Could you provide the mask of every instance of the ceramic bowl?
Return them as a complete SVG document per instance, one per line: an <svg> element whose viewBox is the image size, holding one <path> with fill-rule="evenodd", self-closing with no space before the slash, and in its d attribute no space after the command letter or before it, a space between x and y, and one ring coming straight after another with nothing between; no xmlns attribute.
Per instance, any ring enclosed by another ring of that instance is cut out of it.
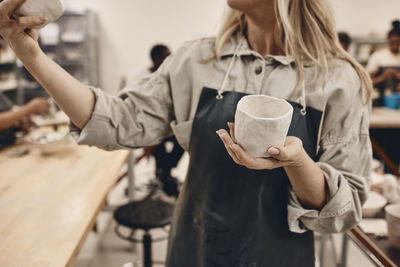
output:
<svg viewBox="0 0 400 267"><path fill-rule="evenodd" d="M371 217L375 217L382 209L387 203L387 201L384 196L378 193L372 191L369 193L369 197L362 209L363 213L363 217L369 218Z"/></svg>
<svg viewBox="0 0 400 267"><path fill-rule="evenodd" d="M389 243L395 248L399 250L400 250L400 203L396 203L398 204L392 204L385 207L386 219L388 227L388 235Z"/></svg>
<svg viewBox="0 0 400 267"><path fill-rule="evenodd" d="M32 139L32 143L34 143L40 150L42 155L46 156L61 152L68 151L71 147L71 143L72 145L71 137L67 134L69 133L61 132L50 132L39 136L37 136Z"/></svg>

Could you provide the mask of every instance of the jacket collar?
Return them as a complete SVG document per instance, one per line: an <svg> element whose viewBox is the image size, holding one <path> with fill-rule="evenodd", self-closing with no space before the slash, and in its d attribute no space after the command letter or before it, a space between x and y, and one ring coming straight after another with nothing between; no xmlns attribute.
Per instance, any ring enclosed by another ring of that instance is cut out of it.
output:
<svg viewBox="0 0 400 267"><path fill-rule="evenodd" d="M292 56L276 55L268 55L264 57L257 52L251 49L248 44L247 40L243 42L241 42L237 55L238 54L239 57L244 56L252 56L265 59L267 61L277 62L283 65L287 65L287 66L293 63L294 63L294 58ZM221 57L228 57L233 56L242 36L238 34L235 34L225 45L222 49Z"/></svg>

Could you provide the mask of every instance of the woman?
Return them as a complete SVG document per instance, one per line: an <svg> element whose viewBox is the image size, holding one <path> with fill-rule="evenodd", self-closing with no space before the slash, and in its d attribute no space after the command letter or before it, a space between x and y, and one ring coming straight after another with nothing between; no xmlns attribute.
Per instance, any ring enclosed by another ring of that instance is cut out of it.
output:
<svg viewBox="0 0 400 267"><path fill-rule="evenodd" d="M400 90L400 87L396 88L400 80L400 20L392 21L392 28L389 32L387 36L388 46L386 48L379 50L372 54L370 58L366 67L366 70L370 73L374 86L380 89L381 97L379 105L383 105L383 98L385 89L394 90Z"/></svg>
<svg viewBox="0 0 400 267"><path fill-rule="evenodd" d="M377 99L374 99L374 105L379 106L385 105L384 96L400 90L400 20L396 20L392 22L392 28L387 35L387 47L377 51L372 54L367 64L366 69L371 76L374 86L379 93ZM398 137L400 131L396 129L375 128L370 130L371 137L390 158L394 165L398 165L400 162L400 152L398 148L400 145L400 141ZM385 172L394 172L390 170L385 164Z"/></svg>
<svg viewBox="0 0 400 267"><path fill-rule="evenodd" d="M167 59L156 73L124 94L125 99L108 95L97 89L90 89L75 80L42 53L35 42L36 32L27 29L44 23L43 18L23 18L13 21L4 18L23 0L5 0L0 5L0 11L3 15L0 25L0 32L9 42L29 70L41 83L70 117L74 125L72 132L80 143L96 145L105 149L132 148L159 143L173 132L182 146L190 152L190 164L187 178L177 201L169 242L167 266L314 266L313 230L324 233L344 231L354 226L361 218L361 206L367 196L371 154L368 136L369 97L371 88L368 75L340 48L327 0L227 0L231 9L217 38L203 39L186 43L175 54ZM229 135L227 123L233 121L236 103L245 94L263 94L288 99L294 108L292 123L285 146L267 148L273 159L255 159L242 150Z"/></svg>

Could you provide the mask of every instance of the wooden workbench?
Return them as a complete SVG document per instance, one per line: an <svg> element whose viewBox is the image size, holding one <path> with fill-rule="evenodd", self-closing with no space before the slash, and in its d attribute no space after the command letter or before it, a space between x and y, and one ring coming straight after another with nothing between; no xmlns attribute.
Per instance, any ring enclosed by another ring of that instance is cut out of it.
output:
<svg viewBox="0 0 400 267"><path fill-rule="evenodd" d="M371 114L370 121L370 128L400 128L400 110L395 110L389 109L382 107L374 107Z"/></svg>
<svg viewBox="0 0 400 267"><path fill-rule="evenodd" d="M0 152L0 265L9 267L18 266L38 266L45 267L72 266L85 239L95 223L96 217L103 206L108 193L116 182L121 167L129 155L129 151L121 151L107 152L93 147L81 146L72 143L66 151L43 157L35 145L27 145L30 151L27 155L17 158L10 158L7 154L10 149Z"/></svg>

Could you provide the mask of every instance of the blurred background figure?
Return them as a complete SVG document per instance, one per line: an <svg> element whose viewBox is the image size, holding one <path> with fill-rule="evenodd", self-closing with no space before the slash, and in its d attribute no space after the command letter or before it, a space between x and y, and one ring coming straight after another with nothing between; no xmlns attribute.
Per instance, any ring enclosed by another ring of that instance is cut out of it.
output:
<svg viewBox="0 0 400 267"><path fill-rule="evenodd" d="M372 54L370 58L366 67L367 71L370 73L373 83L374 87L379 90L380 96L375 105L380 106L384 105L383 101L384 95L399 90L400 72L400 20L396 20L392 22L392 28L389 32L387 36L387 47L383 49L379 50Z"/></svg>
<svg viewBox="0 0 400 267"><path fill-rule="evenodd" d="M344 32L339 32L338 35L339 40L341 45L345 51L349 52L349 48L351 44L351 38L348 33Z"/></svg>
<svg viewBox="0 0 400 267"><path fill-rule="evenodd" d="M178 179L171 175L171 170L176 167L184 152L176 140L175 135L165 140L161 144L145 148L143 154L135 161L138 162L144 158L151 156L154 156L156 163L156 170L155 177L161 181L164 192L170 196L178 196L179 192ZM164 61L171 53L169 48L166 45L158 44L153 46L150 52L150 56L152 61L152 66L141 71L133 75L127 80L127 88L135 87L135 84L141 82L145 81L147 76L149 78L152 73L156 72Z"/></svg>
<svg viewBox="0 0 400 267"><path fill-rule="evenodd" d="M4 94L0 93L0 150L15 143L16 139L16 132L21 131L25 132L29 130L34 125L30 118L30 115L44 113L48 108L48 103L46 99L40 98L36 98L32 100L26 104L18 108L14 108L12 103Z"/></svg>
<svg viewBox="0 0 400 267"><path fill-rule="evenodd" d="M34 125L30 118L31 115L36 114L40 114L44 112L48 109L48 103L46 99L42 98L35 98L30 101L24 105L20 107L14 107L13 103L7 96L0 92L0 150L11 145L15 143L16 139L16 133L20 131L26 132ZM9 56L5 56L9 54L2 53L7 49L5 42L1 41L0 44L0 61L7 61Z"/></svg>
<svg viewBox="0 0 400 267"><path fill-rule="evenodd" d="M134 86L134 84L138 82L145 77L156 71L167 57L171 54L170 50L166 45L162 44L158 44L153 46L150 52L150 56L152 61L152 66L144 69L134 74L129 77L127 82L127 86L130 87Z"/></svg>

